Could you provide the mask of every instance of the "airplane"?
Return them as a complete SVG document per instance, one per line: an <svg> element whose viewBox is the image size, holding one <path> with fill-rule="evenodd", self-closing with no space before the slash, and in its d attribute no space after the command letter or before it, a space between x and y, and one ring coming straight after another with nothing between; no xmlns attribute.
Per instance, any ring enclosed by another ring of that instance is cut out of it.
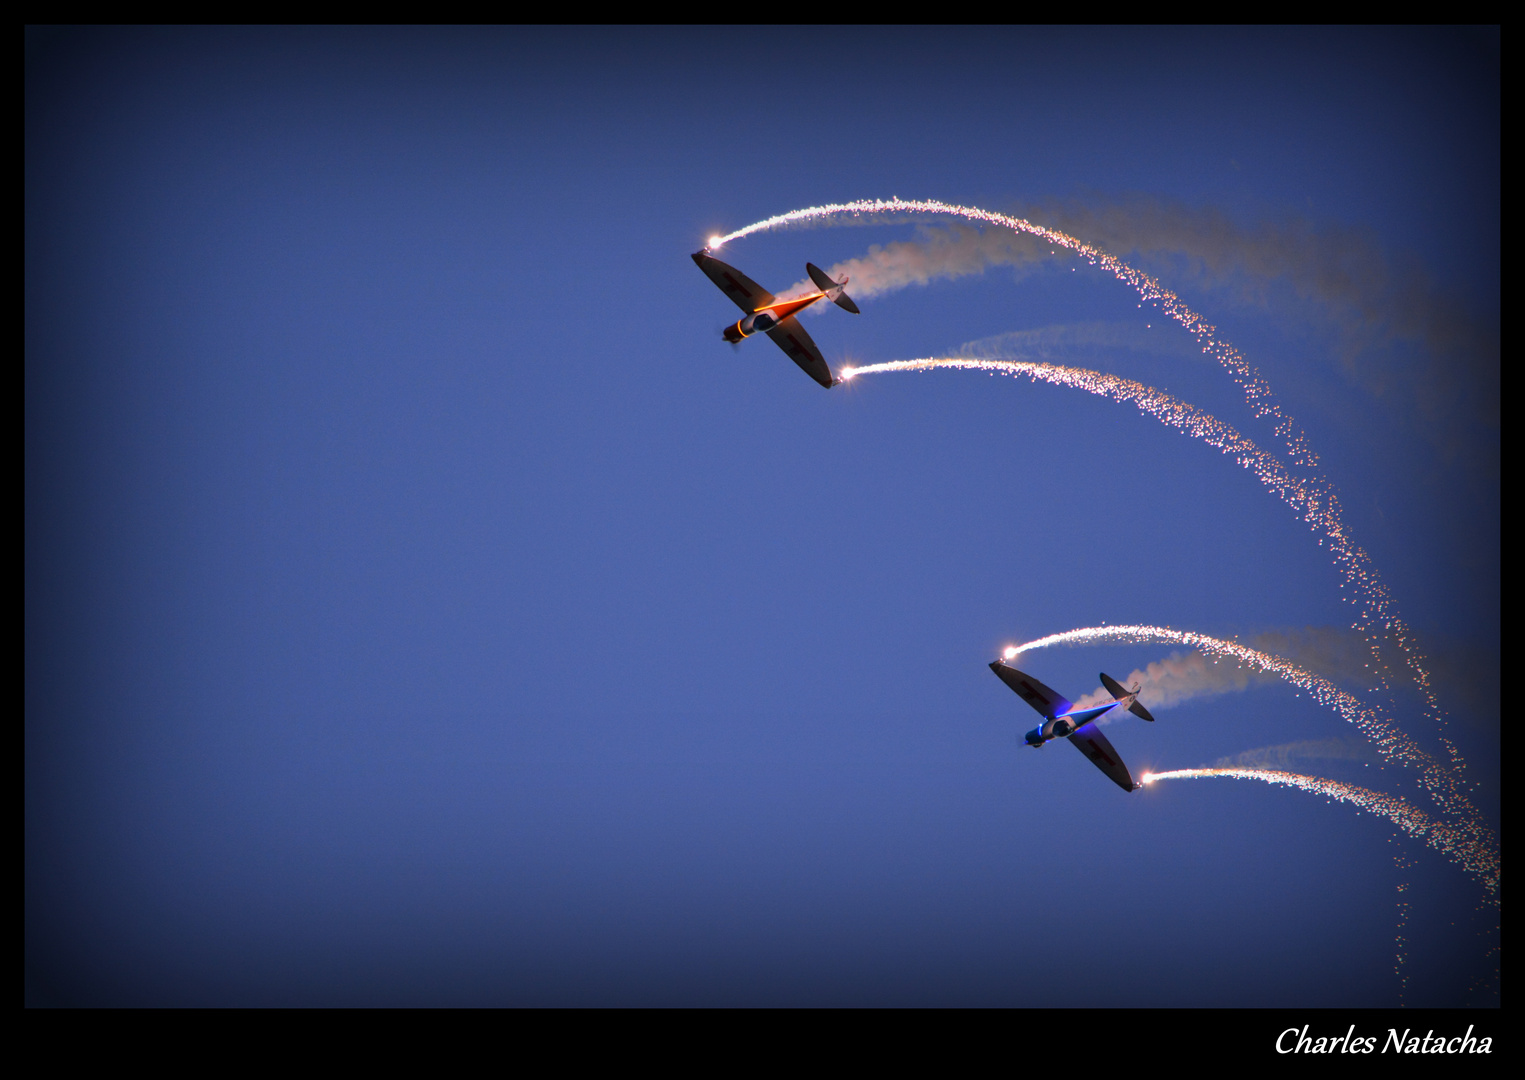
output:
<svg viewBox="0 0 1525 1080"><path fill-rule="evenodd" d="M1035 678L1005 664L999 658L988 666L1009 687L1044 717L1044 722L1023 737L1027 745L1038 748L1054 738L1066 738L1123 790L1131 792L1141 786L1134 780L1118 754L1092 721L1115 707L1122 706L1148 722L1155 719L1136 698L1140 688L1136 683L1131 692L1103 672L1099 678L1114 700L1081 710Z"/></svg>
<svg viewBox="0 0 1525 1080"><path fill-rule="evenodd" d="M736 269L710 256L706 248L692 254L693 261L745 313L743 318L723 331L723 338L734 345L758 331L764 332L802 369L822 386L829 389L843 380L833 375L818 348L794 316L798 312L821 299L828 299L855 315L861 312L843 290L849 279L845 276L839 281L833 281L815 265L806 263L807 272L820 291L782 302Z"/></svg>

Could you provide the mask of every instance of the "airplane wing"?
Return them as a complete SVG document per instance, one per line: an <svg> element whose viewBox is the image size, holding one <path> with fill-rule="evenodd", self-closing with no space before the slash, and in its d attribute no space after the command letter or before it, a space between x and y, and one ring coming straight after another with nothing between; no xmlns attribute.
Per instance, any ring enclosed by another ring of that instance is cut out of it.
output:
<svg viewBox="0 0 1525 1080"><path fill-rule="evenodd" d="M990 667L1005 684L1048 720L1072 710L1072 703L1044 684L1028 675L1008 666L998 660L991 663Z"/></svg>
<svg viewBox="0 0 1525 1080"><path fill-rule="evenodd" d="M1102 771L1123 789L1131 792L1136 786L1127 768L1115 750L1093 723L1086 723L1069 736L1069 741L1074 745Z"/></svg>
<svg viewBox="0 0 1525 1080"><path fill-rule="evenodd" d="M833 375L818 348L795 317L791 315L784 319L774 328L765 332L802 369L825 388L831 388L834 383Z"/></svg>
<svg viewBox="0 0 1525 1080"><path fill-rule="evenodd" d="M706 251L701 250L692 255L693 260L720 289L746 314L750 314L775 302L775 297L738 270L708 255Z"/></svg>

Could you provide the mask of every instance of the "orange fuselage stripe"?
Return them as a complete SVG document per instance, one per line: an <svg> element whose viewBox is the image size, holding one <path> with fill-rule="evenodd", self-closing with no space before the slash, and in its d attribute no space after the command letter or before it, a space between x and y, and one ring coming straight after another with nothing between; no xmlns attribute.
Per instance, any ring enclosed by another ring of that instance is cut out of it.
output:
<svg viewBox="0 0 1525 1080"><path fill-rule="evenodd" d="M825 293L817 292L817 293L791 300L773 304L763 308L759 308L758 312L767 311L776 314L781 321L824 297Z"/></svg>

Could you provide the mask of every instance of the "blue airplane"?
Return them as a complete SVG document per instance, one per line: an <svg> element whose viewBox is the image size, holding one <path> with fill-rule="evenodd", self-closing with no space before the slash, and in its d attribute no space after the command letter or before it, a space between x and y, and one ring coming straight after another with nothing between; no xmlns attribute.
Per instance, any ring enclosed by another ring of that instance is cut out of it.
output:
<svg viewBox="0 0 1525 1080"><path fill-rule="evenodd" d="M1112 701L1083 709L1075 709L1072 703L1033 677L1007 665L998 659L988 666L1009 687L1044 717L1044 722L1023 737L1027 745L1037 748L1056 738L1066 738L1123 790L1131 792L1139 787L1118 754L1092 721L1120 705L1148 722L1155 720L1137 699L1138 684L1130 691L1104 673L1100 674L1101 683L1113 697Z"/></svg>

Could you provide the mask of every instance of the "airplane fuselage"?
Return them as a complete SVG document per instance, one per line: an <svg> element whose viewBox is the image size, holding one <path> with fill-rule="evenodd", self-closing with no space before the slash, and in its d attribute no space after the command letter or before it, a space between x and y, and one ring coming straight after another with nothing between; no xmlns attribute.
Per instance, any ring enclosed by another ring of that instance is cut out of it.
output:
<svg viewBox="0 0 1525 1080"><path fill-rule="evenodd" d="M1081 726L1101 717L1115 708L1131 708L1136 700L1136 694L1126 694L1100 706L1094 706L1063 713L1045 720L1041 725L1024 735L1025 744L1034 747L1041 747L1049 741L1070 736Z"/></svg>
<svg viewBox="0 0 1525 1080"><path fill-rule="evenodd" d="M748 315L723 331L723 338L734 344L755 333L767 331L774 328L786 318L800 311L826 296L823 291L805 296L772 304Z"/></svg>
<svg viewBox="0 0 1525 1080"><path fill-rule="evenodd" d="M1067 737L1073 733L1077 726L1069 717L1059 717L1048 721L1024 735L1025 742L1029 745L1035 747L1040 747L1052 739Z"/></svg>

